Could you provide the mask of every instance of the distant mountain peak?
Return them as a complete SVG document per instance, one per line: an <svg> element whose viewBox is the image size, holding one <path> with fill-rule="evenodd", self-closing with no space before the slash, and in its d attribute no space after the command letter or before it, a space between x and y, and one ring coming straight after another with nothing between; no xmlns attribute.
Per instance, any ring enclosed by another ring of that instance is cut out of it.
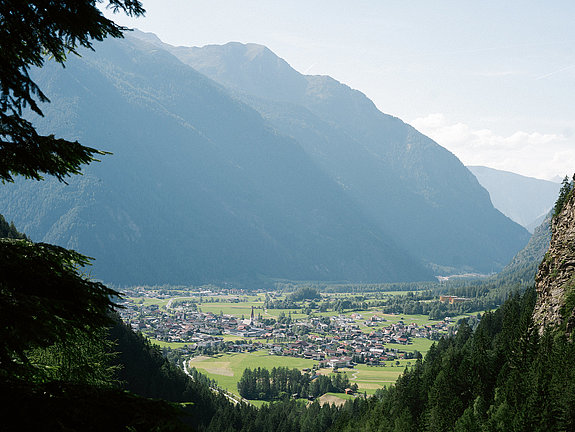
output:
<svg viewBox="0 0 575 432"><path fill-rule="evenodd" d="M508 171L499 170L483 166L467 166L477 178L479 182L489 193L494 206L511 219L533 232L534 228L538 226L553 205L559 192L560 184L553 182L525 176Z"/></svg>
<svg viewBox="0 0 575 432"><path fill-rule="evenodd" d="M147 42L159 45L163 45L164 43L156 34L149 32L145 32L140 30L136 28L133 29L133 30L128 33L126 33L127 35L132 36L141 40Z"/></svg>
<svg viewBox="0 0 575 432"><path fill-rule="evenodd" d="M169 46L150 34L134 32L123 40L104 41L96 52L86 51L63 69L49 66L33 72L49 87L52 102L39 122L47 131L79 137L87 145L99 146L103 142L114 155L86 168L86 174L65 187L47 182L30 190L18 183L0 190L0 198L6 213L38 240L54 242L98 258L93 269L97 277L118 283L199 283L230 280L252 281L259 277L307 280L390 281L430 279L433 273L492 272L502 268L529 239L528 232L493 208L486 190L453 154L399 119L380 112L366 95L328 77L304 76L262 45L234 43L195 48Z"/></svg>
<svg viewBox="0 0 575 432"><path fill-rule="evenodd" d="M281 133L295 138L320 167L353 196L360 206L388 232L396 234L395 241L415 254L420 254L430 266L467 268L467 263L483 261L482 271L495 271L505 265L528 240L528 232L510 221L493 208L486 191L454 155L398 118L382 113L366 95L328 76L303 75L270 50L257 45L233 43L196 48L167 48L182 61L237 94L242 101L255 109ZM495 245L490 250L482 249L486 243L475 236L478 230L492 230L490 234L484 233ZM497 249L500 258L489 262L480 256L479 249L489 256ZM472 255L469 251L473 242L478 246Z"/></svg>
<svg viewBox="0 0 575 432"><path fill-rule="evenodd" d="M240 53L246 58L251 61L258 57L263 56L270 56L274 58L279 58L270 49L263 45L254 43L244 43L232 41L223 45L224 49L227 49L229 53L229 51L234 50L239 53ZM222 47L221 45L217 45L208 45L201 48L212 47Z"/></svg>

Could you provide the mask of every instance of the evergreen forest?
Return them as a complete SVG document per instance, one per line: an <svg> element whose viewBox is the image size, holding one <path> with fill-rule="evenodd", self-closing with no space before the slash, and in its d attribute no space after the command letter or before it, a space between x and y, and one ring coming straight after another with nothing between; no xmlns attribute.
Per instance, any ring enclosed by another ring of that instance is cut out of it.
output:
<svg viewBox="0 0 575 432"><path fill-rule="evenodd" d="M312 399L328 391L343 391L349 384L346 374L316 377L283 367L246 369L238 387L247 398L255 394L270 401L261 407L230 400L213 381L194 370L187 373L181 367L183 359L176 353L161 349L120 321L116 311L121 293L85 275L92 259L70 249L45 243L35 243L0 216L0 378L2 430L7 431L236 431L240 432L405 431L575 431L575 346L564 325L540 331L532 317L538 295L533 285L534 259L527 251L515 269L483 282L451 286L453 294L478 297L483 303L475 307L502 303L497 309L485 312L473 330L466 319L460 321L454 336L441 338L391 386L377 391L374 397L357 396L339 407L314 400L295 400L294 394ZM104 16L92 0L73 0L16 2L0 0L0 39L3 59L0 76L0 180L11 183L17 175L35 181L51 175L62 182L105 152L38 132L22 113L29 108L41 117L40 103L49 101L29 75L31 66L41 67L47 54L61 64L80 47L92 48L92 41L121 36L125 29ZM554 211L557 218L575 206L574 182L566 178ZM138 0L110 0L104 3L114 11L137 17L145 12ZM560 312L567 323L575 308L573 280ZM318 300L318 291L307 287L296 291L287 301Z"/></svg>

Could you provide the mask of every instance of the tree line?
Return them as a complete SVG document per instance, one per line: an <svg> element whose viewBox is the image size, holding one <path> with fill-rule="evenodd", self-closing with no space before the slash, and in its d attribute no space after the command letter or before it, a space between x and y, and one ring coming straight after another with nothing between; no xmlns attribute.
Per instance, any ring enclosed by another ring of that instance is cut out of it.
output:
<svg viewBox="0 0 575 432"><path fill-rule="evenodd" d="M247 399L269 400L281 400L289 398L295 395L300 398L315 398L329 392L343 393L348 387L357 390L357 385L351 385L346 373L336 373L329 376L306 373L302 373L297 368L290 369L286 367L275 367L270 370L258 367L254 369L246 368L236 386L241 396Z"/></svg>
<svg viewBox="0 0 575 432"><path fill-rule="evenodd" d="M343 411L350 414L340 416L333 431L464 431L469 432L492 431L556 431L575 430L575 365L572 361L575 351L575 345L566 338L564 333L549 330L541 337L534 328L532 314L536 298L535 289L529 289L525 294L513 296L494 312L486 312L474 334L465 321L461 324L455 337L442 339L430 349L423 361L417 361L413 368L405 371L394 386L378 391L375 397L365 401L357 399Z"/></svg>
<svg viewBox="0 0 575 432"><path fill-rule="evenodd" d="M569 199L572 194L575 187L575 173L571 181L568 176L564 177L560 191L559 196L554 206L554 210L553 217L557 216L561 211L566 203Z"/></svg>

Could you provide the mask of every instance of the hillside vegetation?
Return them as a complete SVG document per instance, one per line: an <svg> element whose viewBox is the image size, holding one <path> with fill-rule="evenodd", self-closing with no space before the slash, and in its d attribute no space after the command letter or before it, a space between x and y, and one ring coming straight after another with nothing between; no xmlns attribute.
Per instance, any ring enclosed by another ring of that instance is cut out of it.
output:
<svg viewBox="0 0 575 432"><path fill-rule="evenodd" d="M398 118L383 113L363 94L327 76L310 76L301 74L267 48L261 45L233 43L200 47L172 47L151 36L137 31L134 35L172 53L181 60L232 91L238 98L256 110L273 127L281 133L295 138L300 146L321 169L353 198L359 208L393 239L395 243L417 257L438 274L446 274L471 271L489 273L500 270L528 240L528 233L494 209L487 193L468 169L451 153Z"/></svg>
<svg viewBox="0 0 575 432"><path fill-rule="evenodd" d="M167 49L133 37L120 41L103 41L94 52L82 51L82 58L70 57L65 69L50 64L31 74L52 100L43 119L30 115L39 128L110 152L66 184L48 179L38 185L19 180L0 189L3 212L37 241L51 242L96 257L90 272L99 279L118 284L196 284L227 281L246 286L261 286L274 279L365 282L432 280L434 275L468 270L488 273L501 269L527 241L529 233L494 209L485 190L453 155L400 120L380 113L365 96L327 77L304 77L265 48L237 45L205 51L213 61L227 61L226 77L234 77L236 69L247 66L242 76L248 83L260 82L260 65L270 87L267 99L238 93L213 81L182 62ZM285 87L292 99L275 94Z"/></svg>

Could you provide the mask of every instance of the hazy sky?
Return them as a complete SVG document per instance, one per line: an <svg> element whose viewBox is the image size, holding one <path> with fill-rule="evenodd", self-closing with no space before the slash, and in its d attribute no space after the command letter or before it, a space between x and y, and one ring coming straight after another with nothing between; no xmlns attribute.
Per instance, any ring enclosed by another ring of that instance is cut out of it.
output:
<svg viewBox="0 0 575 432"><path fill-rule="evenodd" d="M147 12L145 19L128 20L117 14L114 19L119 23L157 34L163 41L175 45L198 46L234 41L264 44L301 73L328 75L364 93L373 100L381 111L398 117L420 130L454 153L467 165L483 165L541 178L562 177L575 171L575 4L572 0L534 1L469 1L415 0L409 1L365 0L346 1L330 0L142 0Z"/></svg>

